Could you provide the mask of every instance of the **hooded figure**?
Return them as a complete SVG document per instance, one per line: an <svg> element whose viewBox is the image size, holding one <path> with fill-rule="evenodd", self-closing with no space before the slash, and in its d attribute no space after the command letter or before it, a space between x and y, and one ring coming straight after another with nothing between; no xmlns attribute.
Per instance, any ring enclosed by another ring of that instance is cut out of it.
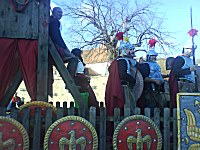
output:
<svg viewBox="0 0 200 150"><path fill-rule="evenodd" d="M194 72L197 68L197 65L193 65L193 61L190 57L192 56L192 46L191 42L188 42L183 48L182 55L176 57L173 62L172 65L170 73L169 81L170 99L171 99L173 103L173 107L175 108L177 107L176 100L176 94L179 92L187 92L185 93L195 92L195 79ZM198 46L194 46L195 49Z"/></svg>

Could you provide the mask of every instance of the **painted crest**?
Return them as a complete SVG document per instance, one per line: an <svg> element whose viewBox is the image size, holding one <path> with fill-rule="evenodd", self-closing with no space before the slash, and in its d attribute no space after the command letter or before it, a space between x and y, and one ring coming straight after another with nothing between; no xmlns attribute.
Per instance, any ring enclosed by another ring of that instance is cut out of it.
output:
<svg viewBox="0 0 200 150"><path fill-rule="evenodd" d="M26 108L29 107L30 107L30 114L32 118L34 115L34 109L37 108L41 108L41 113L43 116L47 113L45 113L46 109L47 108L49 107L53 109L53 114L56 115L57 113L57 108L53 105L49 103L42 101L34 101L30 102L20 106L19 109L21 111Z"/></svg>
<svg viewBox="0 0 200 150"><path fill-rule="evenodd" d="M6 149L11 150L29 150L29 138L27 133L25 129L22 124L17 121L14 119L2 116L0 116L0 149L2 150Z"/></svg>
<svg viewBox="0 0 200 150"><path fill-rule="evenodd" d="M68 116L60 119L55 122L51 125L46 133L44 143L44 150L54 150L58 149L62 150L66 149L73 150L77 149L78 150L90 150L88 149L97 150L98 148L98 139L97 134L92 124L85 119L81 117L77 116Z"/></svg>
<svg viewBox="0 0 200 150"><path fill-rule="evenodd" d="M162 146L162 139L161 134L159 130L152 120L145 116L141 115L136 115L128 117L121 121L115 130L113 137L113 148L116 150L142 150L161 150Z"/></svg>
<svg viewBox="0 0 200 150"><path fill-rule="evenodd" d="M200 149L200 93L179 93L177 96L177 109L178 129L178 149L191 150L195 150Z"/></svg>

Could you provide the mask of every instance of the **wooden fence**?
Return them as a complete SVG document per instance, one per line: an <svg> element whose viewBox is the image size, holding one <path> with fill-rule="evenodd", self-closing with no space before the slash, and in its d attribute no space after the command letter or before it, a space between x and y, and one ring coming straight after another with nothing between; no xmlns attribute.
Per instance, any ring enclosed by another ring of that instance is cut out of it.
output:
<svg viewBox="0 0 200 150"><path fill-rule="evenodd" d="M79 113L77 108L74 108L74 104L72 101L69 108L67 108L67 102L63 102L63 107L60 107L60 103L58 101L56 104L57 111L56 115L53 115L53 109L49 107L46 110L46 115L40 113L42 112L41 108L36 108L33 115L30 114L30 108L26 108L21 111L15 108L12 108L10 113L6 112L6 108L0 108L0 116L6 116L14 119L20 122L24 126L27 131L29 135L30 146L29 150L38 150L43 149L43 142L45 133L53 122L65 116L76 115L76 117ZM177 110L175 109L164 108L164 110L160 110L159 108L154 108L154 114L151 114L149 108L145 108L144 115L152 119L157 126L160 130L162 135L162 150L177 150ZM86 119L93 125L96 130L98 134L98 149L101 150L111 149L111 145L106 144L106 121L114 121L114 127L116 128L119 123L125 118L131 115L129 107L124 109L124 117L120 116L120 110L117 108L115 108L114 117L106 116L106 109L103 105L103 103L100 103L100 112L98 116L96 114L96 107L91 107L88 112L87 116L81 116ZM135 108L135 115L140 115L140 108Z"/></svg>

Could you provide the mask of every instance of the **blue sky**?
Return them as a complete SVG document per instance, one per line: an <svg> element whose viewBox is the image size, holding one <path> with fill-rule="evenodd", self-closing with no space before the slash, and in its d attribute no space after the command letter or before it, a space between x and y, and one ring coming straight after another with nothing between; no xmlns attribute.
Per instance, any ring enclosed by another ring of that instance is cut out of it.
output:
<svg viewBox="0 0 200 150"><path fill-rule="evenodd" d="M161 11L165 13L166 23L166 27L168 31L177 33L173 36L176 38L176 42L180 45L176 48L181 50L180 51L179 50L174 53L176 56L176 54L181 53L182 49L182 48L187 42L190 37L187 33L191 28L190 11L190 7L192 7L192 14L193 28L199 30L199 35L200 33L200 8L199 10L200 5L200 1L198 0L164 0L160 2L164 4L160 6ZM196 57L200 58L200 54L198 57L197 53L198 55L200 48L200 35L196 36L195 35L194 41L197 46L198 46L196 52Z"/></svg>
<svg viewBox="0 0 200 150"><path fill-rule="evenodd" d="M176 33L172 36L175 37L174 42L175 42L179 45L173 50L167 50L171 52L172 52L172 56L177 56L175 55L181 54L183 46L184 46L190 37L187 33L191 28L190 13L190 8L192 8L192 12L193 28L199 30L198 36L195 36L194 41L197 46L196 52L196 58L200 58L200 55L197 55L199 53L200 49L200 0L160 0L159 3L160 3L159 7L157 11L162 12L162 16L166 17L164 26L166 29L166 31L172 32ZM52 0L52 3L60 3L59 2L59 0ZM63 17L61 21L61 23L65 21ZM55 4L51 4L53 5L51 7L55 7ZM69 47L70 49L70 45L68 45Z"/></svg>

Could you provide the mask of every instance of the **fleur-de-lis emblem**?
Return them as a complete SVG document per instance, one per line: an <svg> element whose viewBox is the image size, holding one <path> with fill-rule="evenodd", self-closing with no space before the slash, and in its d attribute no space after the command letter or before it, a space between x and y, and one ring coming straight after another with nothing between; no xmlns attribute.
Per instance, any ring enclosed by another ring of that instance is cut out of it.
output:
<svg viewBox="0 0 200 150"><path fill-rule="evenodd" d="M0 132L0 150L3 150L3 148L8 148L8 150L14 150L15 148L15 140L13 139L9 139L5 141L3 141L3 134L4 133Z"/></svg>

